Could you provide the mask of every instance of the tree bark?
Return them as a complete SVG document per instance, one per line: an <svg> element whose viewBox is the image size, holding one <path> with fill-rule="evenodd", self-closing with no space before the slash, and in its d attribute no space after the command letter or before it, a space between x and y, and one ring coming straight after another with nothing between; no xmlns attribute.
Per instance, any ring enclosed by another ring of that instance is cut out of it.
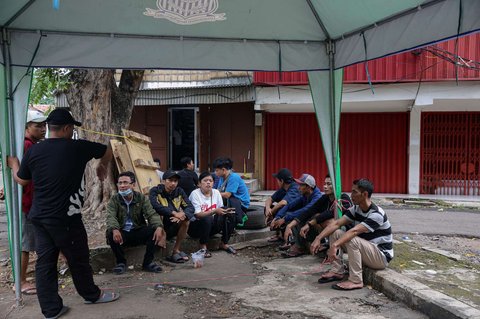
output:
<svg viewBox="0 0 480 319"><path fill-rule="evenodd" d="M79 138L90 140L108 145L112 134L121 135L121 128L128 128L136 96L142 81L144 71L135 71L123 70L118 87L115 80L115 70L104 69L100 70L92 70L74 69L70 74L71 86L66 95L74 117L82 123L82 127L78 130ZM85 193L83 209L83 214L86 227L89 233L97 233L105 227L105 207L111 195L116 191L113 173L114 171L113 160L109 165L107 177L102 183L96 175L96 170L99 160L91 160L87 166L85 173Z"/></svg>

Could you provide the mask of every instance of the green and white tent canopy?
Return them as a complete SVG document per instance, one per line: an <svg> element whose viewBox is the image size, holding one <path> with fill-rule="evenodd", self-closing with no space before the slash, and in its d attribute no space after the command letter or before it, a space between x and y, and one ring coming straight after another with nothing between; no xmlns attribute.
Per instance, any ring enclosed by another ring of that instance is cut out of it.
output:
<svg viewBox="0 0 480 319"><path fill-rule="evenodd" d="M291 0L98 0L1 0L0 25L10 33L11 64L15 66L29 66L39 41L41 41L32 64L37 67L131 68L210 69L287 71L304 70L329 70L329 62L324 43L329 40L335 41L335 69L369 59L373 59L480 29L480 4L474 0ZM54 8L55 1L59 1L58 8ZM6 63L3 56L0 61Z"/></svg>
<svg viewBox="0 0 480 319"><path fill-rule="evenodd" d="M21 155L32 67L151 69L256 70L275 71L309 71L309 78L313 99L329 169L338 194L340 187L338 139L342 82L342 68L348 65L397 53L480 30L480 1L474 0L150 0L0 0L0 21L2 52L0 56L0 143L3 165L7 155ZM7 203L14 227L18 230L19 208L21 188L13 187L10 171L5 171L4 178L7 194ZM13 231L13 246L19 248L18 232Z"/></svg>

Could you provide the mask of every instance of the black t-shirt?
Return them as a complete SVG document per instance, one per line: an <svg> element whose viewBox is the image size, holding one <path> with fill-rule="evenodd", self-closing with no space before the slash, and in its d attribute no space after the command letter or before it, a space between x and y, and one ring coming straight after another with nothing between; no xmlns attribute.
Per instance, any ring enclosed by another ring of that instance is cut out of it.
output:
<svg viewBox="0 0 480 319"><path fill-rule="evenodd" d="M190 193L194 190L198 187L198 177L197 173L191 170L188 169L184 169L178 172L178 173L181 177L179 181L178 186L182 188L189 197Z"/></svg>
<svg viewBox="0 0 480 319"><path fill-rule="evenodd" d="M32 207L29 214L29 218L47 223L66 221L69 216L80 216L81 208L83 204L84 186L84 172L87 162L94 158L101 158L107 150L105 145L84 140L76 140L60 138L52 138L44 141L33 146L27 151L22 160L18 174L21 179L33 180L35 187Z"/></svg>

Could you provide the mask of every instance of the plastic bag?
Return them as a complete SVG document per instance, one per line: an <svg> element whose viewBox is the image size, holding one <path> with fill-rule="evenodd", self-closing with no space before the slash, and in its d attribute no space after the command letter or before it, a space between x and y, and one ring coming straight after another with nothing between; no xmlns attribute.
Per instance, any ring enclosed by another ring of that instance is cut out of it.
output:
<svg viewBox="0 0 480 319"><path fill-rule="evenodd" d="M201 249L191 254L192 260L195 269L196 268L201 268L204 264L205 255L206 251L205 249Z"/></svg>

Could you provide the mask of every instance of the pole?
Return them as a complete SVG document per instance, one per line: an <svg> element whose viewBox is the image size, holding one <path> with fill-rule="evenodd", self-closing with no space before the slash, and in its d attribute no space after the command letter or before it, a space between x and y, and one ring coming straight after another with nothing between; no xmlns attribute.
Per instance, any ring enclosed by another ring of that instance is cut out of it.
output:
<svg viewBox="0 0 480 319"><path fill-rule="evenodd" d="M10 253L12 257L12 264L15 286L15 298L17 307L23 305L23 300L21 292L20 271L21 266L20 243L20 220L19 216L20 208L20 204L19 195L21 194L20 185L16 184L11 173L10 172L5 190L10 194L8 198L10 203L10 215L12 222L12 230L11 239L13 243L11 252ZM15 132L14 107L13 100L12 69L10 55L10 41L9 34L6 29L2 29L2 51L5 63L5 80L7 85L6 90L6 116L8 123L9 130L7 135L8 153L12 156L16 156L15 144L16 146Z"/></svg>
<svg viewBox="0 0 480 319"><path fill-rule="evenodd" d="M327 44L327 51L329 59L329 106L331 110L330 114L331 132L331 136L334 140L332 144L333 164L333 172L330 172L331 176L333 176L334 184L334 192L336 197L340 197L336 190L337 178L336 169L337 171L337 154L338 156L337 147L338 143L337 138L337 126L335 104L335 85L334 64L335 46L334 42L330 40Z"/></svg>

